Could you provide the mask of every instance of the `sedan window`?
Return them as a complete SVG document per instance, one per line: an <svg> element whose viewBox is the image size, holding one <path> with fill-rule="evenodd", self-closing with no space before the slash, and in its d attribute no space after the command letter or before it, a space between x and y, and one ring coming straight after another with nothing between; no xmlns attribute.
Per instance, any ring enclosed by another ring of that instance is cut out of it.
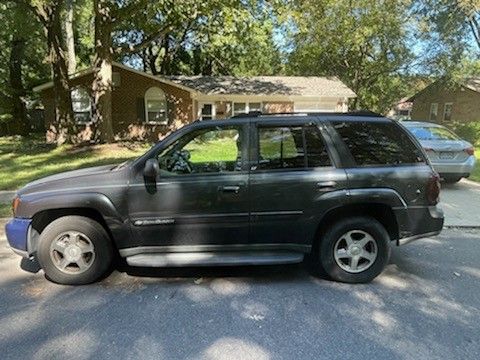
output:
<svg viewBox="0 0 480 360"><path fill-rule="evenodd" d="M407 128L414 134L414 136L421 140L459 140L460 138L455 134L446 128L440 127L411 127Z"/></svg>

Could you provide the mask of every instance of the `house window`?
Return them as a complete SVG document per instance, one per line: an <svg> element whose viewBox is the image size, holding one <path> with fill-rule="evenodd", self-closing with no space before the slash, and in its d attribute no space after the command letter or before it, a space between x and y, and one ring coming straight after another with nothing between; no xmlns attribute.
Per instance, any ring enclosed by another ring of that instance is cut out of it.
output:
<svg viewBox="0 0 480 360"><path fill-rule="evenodd" d="M429 120L434 121L438 120L437 119L438 111L438 103L431 103L430 111Z"/></svg>
<svg viewBox="0 0 480 360"><path fill-rule="evenodd" d="M71 92L72 107L74 114L74 118L77 123L85 124L91 121L91 98L89 93L87 89L83 87L76 87Z"/></svg>
<svg viewBox="0 0 480 360"><path fill-rule="evenodd" d="M202 103L201 106L200 119L203 120L208 120L215 119L216 114L215 111L216 109L214 104L212 103Z"/></svg>
<svg viewBox="0 0 480 360"><path fill-rule="evenodd" d="M451 121L452 113L453 103L445 103L444 108L444 115L443 117L444 121Z"/></svg>
<svg viewBox="0 0 480 360"><path fill-rule="evenodd" d="M233 104L232 111L232 115L235 116L241 114L245 114L251 112L261 112L262 110L262 103L260 102L236 102Z"/></svg>
<svg viewBox="0 0 480 360"><path fill-rule="evenodd" d="M167 103L165 93L160 88L156 87L151 87L146 91L145 96L145 106L146 122L150 124L158 124L163 125L167 124L168 120L167 115Z"/></svg>
<svg viewBox="0 0 480 360"><path fill-rule="evenodd" d="M116 88L120 87L121 83L121 77L119 72L113 72L112 75L112 82L113 88Z"/></svg>

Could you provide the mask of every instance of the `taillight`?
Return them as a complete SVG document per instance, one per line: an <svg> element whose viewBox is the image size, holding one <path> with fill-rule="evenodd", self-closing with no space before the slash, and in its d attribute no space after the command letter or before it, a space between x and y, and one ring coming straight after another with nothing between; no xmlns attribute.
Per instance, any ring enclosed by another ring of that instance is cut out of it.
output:
<svg viewBox="0 0 480 360"><path fill-rule="evenodd" d="M426 194L428 202L432 205L436 205L439 201L440 189L440 178L438 174L435 174L430 177L427 184L427 189Z"/></svg>
<svg viewBox="0 0 480 360"><path fill-rule="evenodd" d="M16 211L19 204L20 200L18 197L15 197L12 202L12 211L14 217L16 212Z"/></svg>
<svg viewBox="0 0 480 360"><path fill-rule="evenodd" d="M472 147L470 147L463 150L467 153L467 154L471 156L472 155L474 155L475 149Z"/></svg>

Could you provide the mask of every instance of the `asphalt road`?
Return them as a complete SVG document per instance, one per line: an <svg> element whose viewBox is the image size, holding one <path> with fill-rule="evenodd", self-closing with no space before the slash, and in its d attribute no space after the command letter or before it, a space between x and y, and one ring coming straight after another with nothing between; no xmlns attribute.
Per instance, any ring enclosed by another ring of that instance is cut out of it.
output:
<svg viewBox="0 0 480 360"><path fill-rule="evenodd" d="M157 270L144 274L129 274L117 271L100 283L81 287L59 286L45 280L42 273L32 274L19 270L19 260L6 246L4 235L0 233L0 358L5 359L249 359L404 359L480 359L480 231L449 229L437 238L425 239L393 250L391 262L384 273L371 284L361 285L340 284L313 277L300 265L276 267L248 267L244 268Z"/></svg>

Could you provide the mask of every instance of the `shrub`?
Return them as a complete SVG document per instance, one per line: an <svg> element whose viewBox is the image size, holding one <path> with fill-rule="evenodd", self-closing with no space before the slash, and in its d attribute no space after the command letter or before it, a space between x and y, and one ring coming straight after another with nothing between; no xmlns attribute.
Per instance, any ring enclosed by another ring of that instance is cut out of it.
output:
<svg viewBox="0 0 480 360"><path fill-rule="evenodd" d="M475 121L473 122L453 122L447 125L450 129L463 139L468 141L474 145L480 145L480 121Z"/></svg>

